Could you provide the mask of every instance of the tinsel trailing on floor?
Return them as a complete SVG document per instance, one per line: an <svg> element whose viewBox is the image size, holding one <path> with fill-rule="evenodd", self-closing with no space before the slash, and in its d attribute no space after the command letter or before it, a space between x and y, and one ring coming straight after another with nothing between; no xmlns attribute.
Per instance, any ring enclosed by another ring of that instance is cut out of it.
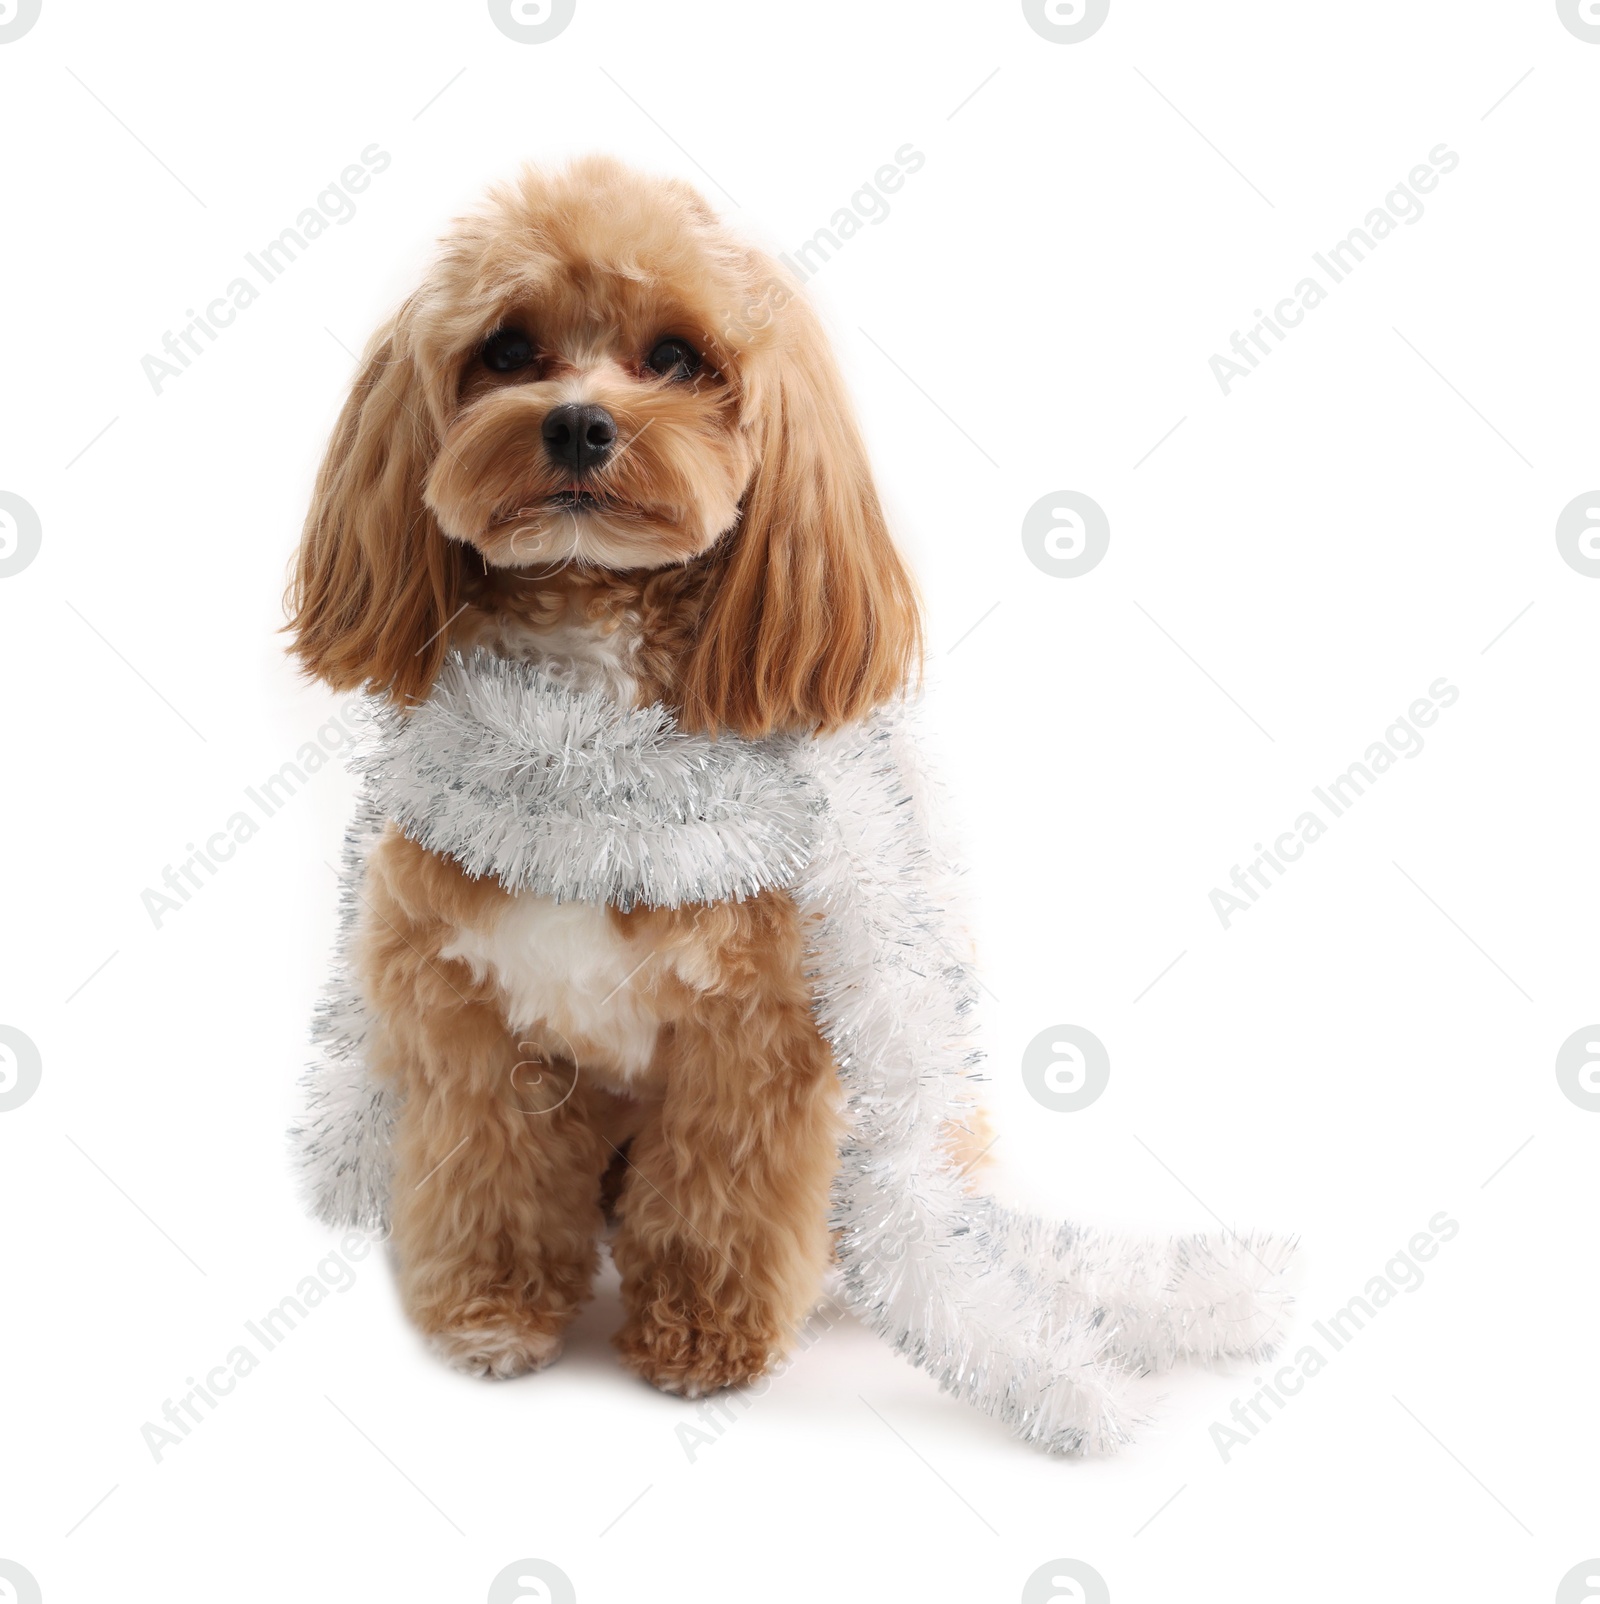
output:
<svg viewBox="0 0 1600 1604"><path fill-rule="evenodd" d="M1105 1452L1129 1440L1140 1422L1134 1379L1185 1357L1268 1356L1281 1337L1289 1300L1283 1281L1293 1243L1259 1233L1139 1239L1030 1216L972 1192L946 1148L948 1126L968 1118L978 1057L971 1044L976 982L950 894L954 876L906 712L893 711L828 736L747 741L679 732L663 708L621 709L601 692L574 689L536 668L488 656L449 657L427 702L404 715L378 703L356 761L367 790L346 842L339 955L314 1026L320 1056L306 1077L307 1112L293 1136L314 1211L329 1224L384 1227L394 1106L361 1057L369 1021L349 964L365 856L387 818L420 843L514 889L628 907L689 905L786 887L807 915L816 1017L837 1061L849 1118L832 1202L841 1296L859 1318L951 1391L1050 1452Z"/></svg>

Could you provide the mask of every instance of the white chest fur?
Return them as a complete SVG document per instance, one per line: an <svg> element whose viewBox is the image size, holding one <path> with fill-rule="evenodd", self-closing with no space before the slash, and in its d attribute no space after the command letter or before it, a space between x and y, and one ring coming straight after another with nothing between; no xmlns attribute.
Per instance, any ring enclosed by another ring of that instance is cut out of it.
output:
<svg viewBox="0 0 1600 1604"><path fill-rule="evenodd" d="M579 902L560 902L524 891L507 904L491 926L461 930L441 955L466 961L478 979L490 974L503 994L508 1026L515 1032L533 1032L541 1028L556 1031L584 1067L626 1083L650 1066L660 1021L652 1000L649 969L655 951L650 945L630 941L605 908Z"/></svg>
<svg viewBox="0 0 1600 1604"><path fill-rule="evenodd" d="M490 927L462 929L443 955L465 961L479 978L490 974L504 995L508 1026L515 1032L555 1031L586 1068L624 1084L648 1070L660 1025L650 991L652 948L629 939L604 907L574 902L559 903L531 892L518 893ZM634 701L635 681L630 668L637 637L626 624L604 625L570 619L540 629L510 618L481 620L472 632L472 642L505 656L535 663L578 689L603 691L625 706Z"/></svg>

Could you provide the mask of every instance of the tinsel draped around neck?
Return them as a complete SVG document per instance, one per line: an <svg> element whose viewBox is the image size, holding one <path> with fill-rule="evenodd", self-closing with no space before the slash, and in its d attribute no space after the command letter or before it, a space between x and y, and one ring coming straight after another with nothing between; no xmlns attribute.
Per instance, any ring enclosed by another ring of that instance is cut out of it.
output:
<svg viewBox="0 0 1600 1604"><path fill-rule="evenodd" d="M345 845L339 953L313 1027L318 1056L305 1077L306 1112L292 1135L312 1209L329 1224L386 1227L394 1094L367 1071L363 1051L370 1023L350 954L366 857L387 820L475 875L492 875L510 890L619 906L678 906L786 889L806 916L815 1016L838 1067L848 1118L832 1198L840 1295L858 1317L946 1388L1050 1452L1107 1451L1128 1440L1141 1420L1136 1378L1186 1356L1269 1355L1281 1336L1289 1301L1283 1278L1293 1244L1261 1233L1141 1240L1028 1215L971 1192L943 1145L949 1122L963 1120L978 1059L971 1042L977 985L949 894L954 871L936 830L931 787L901 707L828 735L749 741L679 731L665 708L627 709L524 663L451 653L427 702L403 714L378 705L353 761L366 787Z"/></svg>
<svg viewBox="0 0 1600 1604"><path fill-rule="evenodd" d="M796 739L753 743L678 731L665 708L623 709L601 692L575 690L537 667L482 654L450 654L427 701L405 713L384 702L373 707L373 738L358 746L354 760L377 806L419 844L457 860L470 875L491 874L509 890L629 908L742 898L764 889L789 886L813 852L824 801L791 761Z"/></svg>

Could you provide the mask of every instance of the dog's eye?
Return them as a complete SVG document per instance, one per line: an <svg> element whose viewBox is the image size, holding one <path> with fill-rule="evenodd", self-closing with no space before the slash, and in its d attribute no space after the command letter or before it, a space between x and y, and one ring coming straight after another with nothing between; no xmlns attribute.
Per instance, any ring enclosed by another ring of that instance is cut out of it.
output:
<svg viewBox="0 0 1600 1604"><path fill-rule="evenodd" d="M701 356L686 341L676 338L668 338L660 341L649 354L646 365L657 374L665 378L681 380L691 378L701 367Z"/></svg>
<svg viewBox="0 0 1600 1604"><path fill-rule="evenodd" d="M483 344L480 357L487 368L498 373L512 373L528 366L534 360L534 349L527 335L516 329L501 329L490 335Z"/></svg>

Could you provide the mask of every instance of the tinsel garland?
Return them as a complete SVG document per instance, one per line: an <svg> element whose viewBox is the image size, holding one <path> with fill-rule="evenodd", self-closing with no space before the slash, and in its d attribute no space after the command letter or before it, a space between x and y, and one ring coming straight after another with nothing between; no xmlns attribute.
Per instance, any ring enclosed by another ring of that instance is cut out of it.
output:
<svg viewBox="0 0 1600 1604"><path fill-rule="evenodd" d="M847 1124L832 1203L841 1297L862 1320L951 1391L1051 1452L1107 1451L1128 1440L1140 1420L1132 1381L1181 1357L1267 1356L1282 1333L1290 1242L1261 1234L1147 1241L1030 1216L972 1192L944 1145L949 1123L964 1120L978 1058L971 1043L976 984L949 901L952 866L938 841L926 778L900 709L829 736L752 742L682 733L664 709L622 710L602 692L574 689L529 665L451 654L427 703L404 714L377 706L356 762L367 790L346 842L339 961L315 1021L320 1057L307 1076L307 1114L293 1135L314 1209L329 1224L384 1227L395 1104L361 1059L368 1021L349 959L365 856L387 818L415 840L515 889L617 905L677 906L787 887L806 916L815 1012L845 1089Z"/></svg>
<svg viewBox="0 0 1600 1604"><path fill-rule="evenodd" d="M661 906L742 898L768 887L789 884L811 853L821 801L795 774L782 741L759 744L678 732L665 708L624 709L599 692L576 691L526 664L479 654L468 663L455 654L446 662L426 703L405 714L385 705L373 710L379 738L357 747L356 763L386 811L421 845L454 858L474 877L491 873L511 891L530 889L558 899Z"/></svg>

